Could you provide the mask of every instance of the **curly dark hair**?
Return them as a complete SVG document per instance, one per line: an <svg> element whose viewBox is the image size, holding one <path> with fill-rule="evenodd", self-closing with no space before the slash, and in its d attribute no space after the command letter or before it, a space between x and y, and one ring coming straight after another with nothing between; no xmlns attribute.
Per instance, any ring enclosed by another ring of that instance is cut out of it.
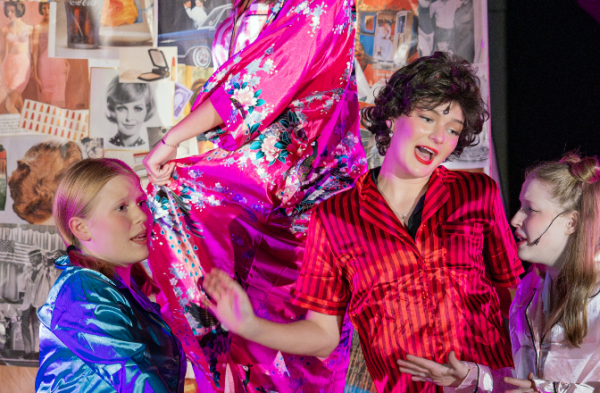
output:
<svg viewBox="0 0 600 393"><path fill-rule="evenodd" d="M25 4L22 3L18 1L8 1L4 2L4 13L7 18L8 18L8 8L10 7L14 7L16 18L21 18L25 13Z"/></svg>
<svg viewBox="0 0 600 393"><path fill-rule="evenodd" d="M477 136L482 130L484 122L489 118L487 106L481 97L479 85L479 78L475 75L476 69L466 61L456 56L441 52L435 52L432 56L422 57L395 72L384 87L379 92L375 100L375 106L363 108L361 112L362 117L361 124L375 135L378 151L384 156L391 140L389 122L403 115L409 115L416 107L428 110L446 103L457 103L461 108L465 118L464 126L455 149L450 156L459 157L464 148L476 144Z"/></svg>

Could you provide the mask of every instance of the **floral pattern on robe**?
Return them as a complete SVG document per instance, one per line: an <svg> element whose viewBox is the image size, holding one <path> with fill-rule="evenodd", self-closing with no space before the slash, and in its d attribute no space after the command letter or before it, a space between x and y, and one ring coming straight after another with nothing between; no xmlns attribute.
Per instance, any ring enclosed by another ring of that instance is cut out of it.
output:
<svg viewBox="0 0 600 393"><path fill-rule="evenodd" d="M269 15L257 39L226 61L207 82L193 109L209 98L225 123L206 134L219 147L200 156L177 160L170 184L162 187L149 186L150 204L155 219L150 264L171 311L164 315L184 345L189 358L200 371L197 375L199 387L219 391L265 391L343 392L349 358L351 327L345 320L340 344L331 356L325 359L280 353L228 333L201 305L201 290L196 286L206 272L216 266L240 282L248 294L258 316L278 322L288 322L304 318L307 311L291 304L290 292L299 274L308 224L314 206L334 194L349 189L366 169L366 161L359 137L359 116L356 86L352 73L354 46L354 2L349 0L282 0L270 5Z"/></svg>

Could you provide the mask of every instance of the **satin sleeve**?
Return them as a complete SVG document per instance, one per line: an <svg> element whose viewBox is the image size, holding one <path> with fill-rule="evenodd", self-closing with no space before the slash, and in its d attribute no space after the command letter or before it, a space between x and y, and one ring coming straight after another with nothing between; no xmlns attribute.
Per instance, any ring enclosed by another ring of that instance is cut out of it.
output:
<svg viewBox="0 0 600 393"><path fill-rule="evenodd" d="M265 28L254 42L236 54L214 73L204 86L203 91L194 104L193 110L208 98L225 123L205 135L224 150L233 151L259 136L264 129L274 122L277 117L288 109L294 110L303 124L318 122L314 127L303 127L314 130L314 135L306 135L312 141L336 111L348 85L353 58L354 38L354 2L350 0L339 0L325 1L307 0L281 2L282 9L277 12L277 18Z"/></svg>
<svg viewBox="0 0 600 393"><path fill-rule="evenodd" d="M505 368L497 370L493 370L489 367L468 362L462 362L469 367L469 372L459 387L456 388L444 387L444 393L471 393L476 392L480 393L503 392L510 390L517 389L517 386L504 382L504 377L516 377L513 368ZM600 385L598 382L581 383L567 383L534 379L537 391L541 392L558 393L593 393Z"/></svg>
<svg viewBox="0 0 600 393"><path fill-rule="evenodd" d="M91 274L81 272L70 277L65 283L56 299L51 325L52 332L73 354L88 366L109 385L119 392L172 392L160 377L157 367L150 362L146 344L135 340L135 329L141 329L128 302L113 286Z"/></svg>
<svg viewBox="0 0 600 393"><path fill-rule="evenodd" d="M514 368L504 368L497 370L493 370L489 367L471 362L461 362L469 367L469 372L459 387L454 388L450 387L444 387L444 393L472 393L476 392L481 393L504 392L507 390L515 389L515 386L504 382L504 377L514 377Z"/></svg>

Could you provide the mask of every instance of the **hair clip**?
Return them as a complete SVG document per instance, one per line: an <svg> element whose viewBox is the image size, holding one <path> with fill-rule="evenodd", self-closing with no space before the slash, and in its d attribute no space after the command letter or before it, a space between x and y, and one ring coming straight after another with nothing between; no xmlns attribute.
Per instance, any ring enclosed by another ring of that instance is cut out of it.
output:
<svg viewBox="0 0 600 393"><path fill-rule="evenodd" d="M78 251L78 248L77 247L73 245L69 245L66 250L67 255L68 254L72 251Z"/></svg>

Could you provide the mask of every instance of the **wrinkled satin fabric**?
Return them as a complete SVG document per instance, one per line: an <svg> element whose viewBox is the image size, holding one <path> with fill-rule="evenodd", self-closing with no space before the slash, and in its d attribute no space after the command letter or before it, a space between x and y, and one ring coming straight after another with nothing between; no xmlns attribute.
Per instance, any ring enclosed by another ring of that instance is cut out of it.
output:
<svg viewBox="0 0 600 393"><path fill-rule="evenodd" d="M366 160L360 140L359 111L355 80L353 76L355 27L354 0L279 0L268 4L268 15L257 15L265 5L253 4L238 24L237 33L230 32L234 17L230 17L218 32L229 35L215 37L215 46L225 49L225 61L208 80L195 103L194 109L209 99L224 123L204 134L219 147L201 155L176 160L171 181L166 186L148 188L148 203L154 217L149 263L171 311L163 315L184 346L189 360L194 363L198 385L213 391L335 393L344 392L352 328L347 318L342 330L340 344L326 359L282 353L244 339L225 330L202 305L203 294L197 285L205 273L216 267L238 280L247 293L257 316L281 323L304 319L307 311L292 304L290 292L299 274L308 224L314 207L322 201L353 186L355 181L366 169ZM230 41L234 41L232 55L228 57Z"/></svg>
<svg viewBox="0 0 600 393"><path fill-rule="evenodd" d="M96 393L115 392L148 392L183 393L186 368L186 359L180 344L160 315L158 307L142 294L133 281L131 291L117 275L112 280L96 271L72 265L66 255L55 261L56 268L64 270L48 294L47 303L37 311L40 322L40 366L36 380L36 392L92 392Z"/></svg>
<svg viewBox="0 0 600 393"><path fill-rule="evenodd" d="M587 305L587 313L588 333L578 349L566 344L563 327L559 324L553 327L542 343L541 336L546 319L549 314L549 293L551 286L551 278L547 274L543 279L533 270L523 280L518 289L510 311L510 331L515 369L507 368L494 371L487 367L466 362L470 369L467 377L458 389L444 388L444 392L473 392L474 387L478 386L478 392L502 392L512 389L516 389L514 385L507 384L502 380L505 376L527 379L529 373L533 371L536 390L540 392L573 393L590 393L600 389L600 292L591 297Z"/></svg>

